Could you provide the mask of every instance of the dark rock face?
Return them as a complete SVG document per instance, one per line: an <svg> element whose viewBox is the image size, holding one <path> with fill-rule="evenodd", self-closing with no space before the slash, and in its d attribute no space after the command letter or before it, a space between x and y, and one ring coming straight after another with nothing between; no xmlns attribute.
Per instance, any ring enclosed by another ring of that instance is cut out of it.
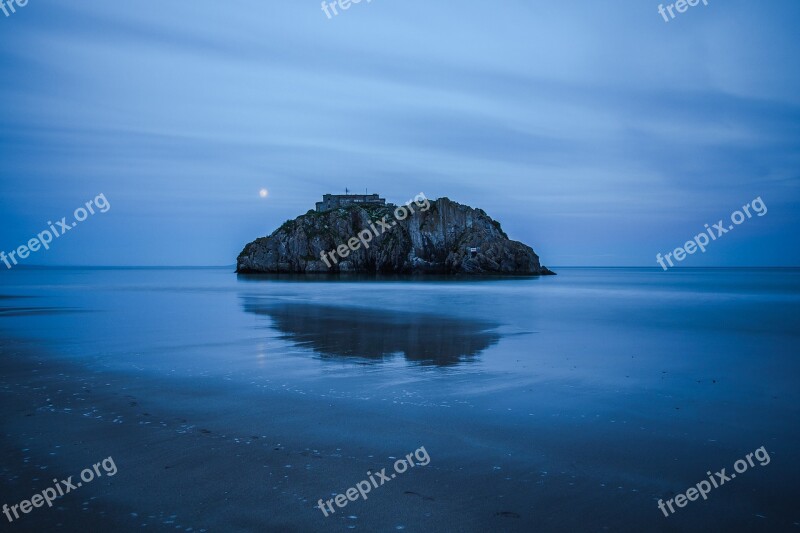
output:
<svg viewBox="0 0 800 533"><path fill-rule="evenodd" d="M499 225L482 210L459 204L445 197L431 202L425 212L412 202L413 213L403 220L396 220L394 213L396 206L353 206L322 212L310 211L294 220L286 222L270 236L257 239L246 246L237 259L237 273L333 273L343 272L366 273L504 274L546 275L554 273L540 265L539 258L529 246L509 239ZM372 233L370 242L360 243L355 251L348 250L347 258L335 255L337 262L327 257L330 268L321 257L321 253L331 251L372 227L376 228L379 235ZM380 224L381 219L392 227Z"/></svg>

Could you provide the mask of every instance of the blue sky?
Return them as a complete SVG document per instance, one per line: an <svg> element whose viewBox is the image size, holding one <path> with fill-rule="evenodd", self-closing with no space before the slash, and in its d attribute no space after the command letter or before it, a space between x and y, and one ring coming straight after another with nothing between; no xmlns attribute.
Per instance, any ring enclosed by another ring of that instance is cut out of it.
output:
<svg viewBox="0 0 800 533"><path fill-rule="evenodd" d="M24 263L52 265L231 265L244 244L311 208L323 193L367 189L400 203L422 192L431 199L444 196L488 211L513 238L533 246L546 265L656 266L654 254L667 252L760 195L769 214L749 220L680 266L800 265L798 242L800 186L800 4L795 1L708 0L666 24L657 11L658 2L624 0L615 2L450 2L374 0L327 19L318 0L135 2L31 0L9 18L0 13L0 217L0 250L10 251L102 192L112 205Z"/></svg>

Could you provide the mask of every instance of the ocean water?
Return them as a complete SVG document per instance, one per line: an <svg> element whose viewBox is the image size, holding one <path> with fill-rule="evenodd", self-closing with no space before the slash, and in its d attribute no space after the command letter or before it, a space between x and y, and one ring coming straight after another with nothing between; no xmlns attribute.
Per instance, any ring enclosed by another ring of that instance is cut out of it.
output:
<svg viewBox="0 0 800 533"><path fill-rule="evenodd" d="M503 279L347 279L328 281L268 276L238 276L229 269L21 269L0 273L0 345L5 361L2 392L12 403L4 401L2 427L9 464L4 467L2 496L10 505L30 496L47 481L31 479L30 464L67 475L86 466L85 456L69 451L83 447L99 459L113 454L120 469L112 484L94 486L59 509L38 508L17 522L73 528L79 523L111 524L118 530L177 527L185 530L550 531L798 530L797 490L800 407L800 269L714 269L556 268L558 276ZM415 468L327 518L314 504L359 482L369 467L377 470L424 445L431 464ZM666 517L657 505L695 485L764 445L770 458ZM34 374L13 374L11 361L37 360ZM171 501L171 486L183 476L192 483ZM112 402L129 395L130 413Z"/></svg>

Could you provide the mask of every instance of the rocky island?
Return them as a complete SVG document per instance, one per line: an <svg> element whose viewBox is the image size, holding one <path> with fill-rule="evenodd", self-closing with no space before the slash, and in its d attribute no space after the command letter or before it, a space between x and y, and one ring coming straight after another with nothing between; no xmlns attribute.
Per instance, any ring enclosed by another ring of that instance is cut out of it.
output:
<svg viewBox="0 0 800 533"><path fill-rule="evenodd" d="M539 258L532 248L520 242L510 240L499 224L482 210L457 203L445 197L430 201L421 194L401 207L389 204L377 195L326 195L314 210L286 222L269 236L260 238L246 245L237 258L237 273L357 273L402 274L424 273L437 274L492 274L549 275L554 273L540 264Z"/></svg>

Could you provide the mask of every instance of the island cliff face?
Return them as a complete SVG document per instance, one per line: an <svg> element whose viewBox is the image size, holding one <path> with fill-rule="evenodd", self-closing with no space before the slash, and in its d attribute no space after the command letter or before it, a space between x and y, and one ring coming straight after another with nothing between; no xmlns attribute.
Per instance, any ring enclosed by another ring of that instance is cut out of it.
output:
<svg viewBox="0 0 800 533"><path fill-rule="evenodd" d="M539 258L529 246L509 239L498 223L483 211L442 198L434 201L425 200L426 210L411 202L412 213L402 221L395 218L393 205L354 205L322 212L311 211L285 223L270 236L259 238L245 246L237 260L237 273L386 273L483 274L525 274L542 275L554 273L540 265ZM378 229L368 242L359 244L355 251L349 250L347 257L336 256L336 261L329 255L324 262L320 254L334 250L371 227Z"/></svg>

